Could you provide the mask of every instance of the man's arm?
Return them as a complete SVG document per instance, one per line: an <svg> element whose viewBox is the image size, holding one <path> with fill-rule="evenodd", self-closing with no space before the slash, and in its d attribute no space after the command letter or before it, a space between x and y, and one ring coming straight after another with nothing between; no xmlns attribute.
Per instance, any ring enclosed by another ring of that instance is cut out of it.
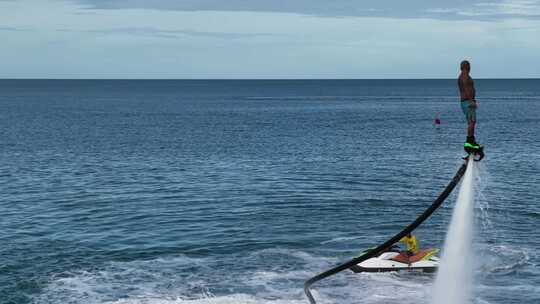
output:
<svg viewBox="0 0 540 304"><path fill-rule="evenodd" d="M471 78L469 78L470 80L471 93L472 101L474 101L474 102L476 106L476 98L475 100L476 92L474 82Z"/></svg>

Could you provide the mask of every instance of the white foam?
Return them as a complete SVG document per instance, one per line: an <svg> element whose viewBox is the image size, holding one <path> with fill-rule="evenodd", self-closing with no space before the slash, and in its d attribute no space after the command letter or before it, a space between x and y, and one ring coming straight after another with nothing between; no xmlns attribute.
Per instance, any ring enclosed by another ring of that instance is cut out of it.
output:
<svg viewBox="0 0 540 304"><path fill-rule="evenodd" d="M273 300L266 300L254 297L250 295L242 294L233 294L233 295L214 297L210 296L196 299L151 299L147 298L141 299L124 299L112 302L110 303L119 304L305 304L305 300L283 300L279 299Z"/></svg>
<svg viewBox="0 0 540 304"><path fill-rule="evenodd" d="M217 304L241 303L250 304L305 304L307 300L302 289L304 280L319 271L336 264L340 260L335 257L324 257L297 250L275 248L256 251L249 255L241 256L223 256L219 258L192 258L183 256L126 262L112 262L102 266L97 270L89 270L72 273L65 273L60 277L53 277L47 286L33 299L35 304L48 303L80 303L91 304L104 303L127 304ZM391 274L354 274L350 272L344 272L339 275L322 282L312 291L320 304L337 303L341 304L356 303L361 300L366 303L382 303L417 304L426 302L426 295L429 288L429 278L422 276L407 276ZM243 265L249 265L254 267L247 271ZM274 264L269 264L267 260L278 261Z"/></svg>
<svg viewBox="0 0 540 304"><path fill-rule="evenodd" d="M496 273L502 274L511 272L520 268L525 267L531 262L531 252L521 248L516 248L511 246L499 245L494 246L490 244L484 244L479 251L482 258L478 266L481 274L490 275Z"/></svg>

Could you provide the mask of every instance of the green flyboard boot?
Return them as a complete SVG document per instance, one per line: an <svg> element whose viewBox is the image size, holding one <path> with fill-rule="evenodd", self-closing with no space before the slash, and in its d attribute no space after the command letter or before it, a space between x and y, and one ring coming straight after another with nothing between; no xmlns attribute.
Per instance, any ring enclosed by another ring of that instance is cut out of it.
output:
<svg viewBox="0 0 540 304"><path fill-rule="evenodd" d="M472 153L473 157L477 156L479 157L474 159L475 161L479 161L483 159L484 157L483 146L479 145L475 140L474 137L467 137L467 141L464 144L464 148L465 152L469 155L464 159L468 159L468 158Z"/></svg>

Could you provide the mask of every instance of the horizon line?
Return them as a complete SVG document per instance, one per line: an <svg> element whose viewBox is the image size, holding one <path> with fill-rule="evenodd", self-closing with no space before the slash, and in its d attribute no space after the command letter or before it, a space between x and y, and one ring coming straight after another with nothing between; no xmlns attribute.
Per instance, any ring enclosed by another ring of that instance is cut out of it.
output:
<svg viewBox="0 0 540 304"><path fill-rule="evenodd" d="M313 81L326 80L324 81L333 80L331 81L338 80L454 80L458 77L452 78L28 78L24 77L18 78L0 78L0 81L13 80L53 80L86 81L90 80L94 81L99 80L104 80L111 81L118 80L125 81L123 80L138 81L285 81ZM511 78L475 77L474 80L540 80L540 77L523 77Z"/></svg>

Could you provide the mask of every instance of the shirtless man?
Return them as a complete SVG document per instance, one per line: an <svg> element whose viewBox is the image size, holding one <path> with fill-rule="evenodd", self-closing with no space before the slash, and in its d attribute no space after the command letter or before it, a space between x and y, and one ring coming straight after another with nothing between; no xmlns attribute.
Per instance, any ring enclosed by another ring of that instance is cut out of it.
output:
<svg viewBox="0 0 540 304"><path fill-rule="evenodd" d="M475 99L475 92L474 83L473 79L469 75L471 69L470 64L466 59L460 63L461 74L459 75L458 82L461 100L461 106L462 110L465 115L468 124L467 133L467 137L466 144L477 146L478 145L475 140L475 135L476 113L477 103Z"/></svg>

